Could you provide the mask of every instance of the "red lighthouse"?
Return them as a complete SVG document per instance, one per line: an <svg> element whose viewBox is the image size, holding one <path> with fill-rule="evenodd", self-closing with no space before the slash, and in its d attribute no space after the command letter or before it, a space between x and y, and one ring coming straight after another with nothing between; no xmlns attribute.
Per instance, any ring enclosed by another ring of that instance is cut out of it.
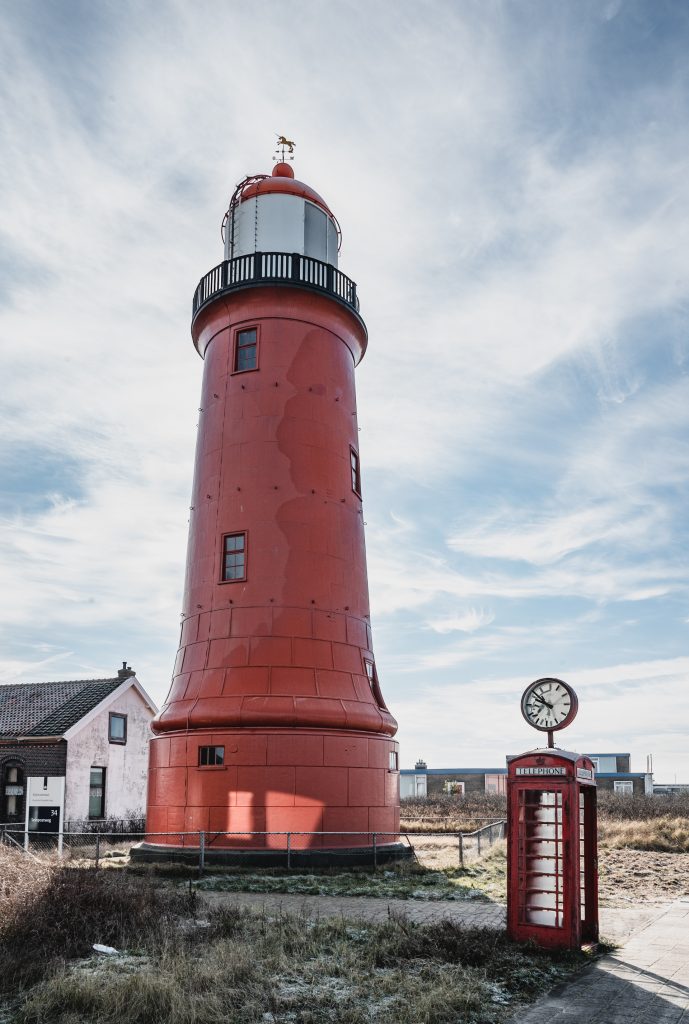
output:
<svg viewBox="0 0 689 1024"><path fill-rule="evenodd" d="M151 834L208 832L210 850L231 847L285 849L285 832L304 832L292 845L321 851L346 847L366 851L374 843L393 849L399 824L398 728L382 697L372 646L363 525L354 369L366 351L367 331L360 313L355 284L338 270L339 226L327 204L311 187L295 179L289 163L278 162L271 174L248 177L235 190L224 222L225 260L201 279L193 299L192 337L204 364L181 635L170 694L153 727L157 736L151 741L147 829L152 843L183 841Z"/></svg>

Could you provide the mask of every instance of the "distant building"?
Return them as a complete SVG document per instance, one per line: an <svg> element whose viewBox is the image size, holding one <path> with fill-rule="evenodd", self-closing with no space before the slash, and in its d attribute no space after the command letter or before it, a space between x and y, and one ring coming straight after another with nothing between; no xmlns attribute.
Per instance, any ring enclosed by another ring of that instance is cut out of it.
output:
<svg viewBox="0 0 689 1024"><path fill-rule="evenodd" d="M446 794L462 795L471 793L506 794L507 768L429 768L424 760L419 760L413 769L401 769L400 774L400 798L435 796ZM633 773L630 769L630 753L597 753L585 755L593 761L599 789L629 794L640 794L653 795L653 777L651 773Z"/></svg>
<svg viewBox="0 0 689 1024"><path fill-rule="evenodd" d="M145 808L150 722L158 710L126 662L114 678L57 682L0 684L0 823L23 827L28 820L31 831L55 831L36 809L47 806L56 821L114 818L144 814Z"/></svg>

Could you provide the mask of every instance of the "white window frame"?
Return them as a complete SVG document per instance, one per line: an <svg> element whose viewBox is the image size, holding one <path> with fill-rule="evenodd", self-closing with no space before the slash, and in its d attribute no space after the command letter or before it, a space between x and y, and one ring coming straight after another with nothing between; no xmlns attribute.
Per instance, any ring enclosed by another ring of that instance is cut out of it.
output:
<svg viewBox="0 0 689 1024"><path fill-rule="evenodd" d="M614 780L613 787L614 792L626 795L633 795L634 789L632 780Z"/></svg>

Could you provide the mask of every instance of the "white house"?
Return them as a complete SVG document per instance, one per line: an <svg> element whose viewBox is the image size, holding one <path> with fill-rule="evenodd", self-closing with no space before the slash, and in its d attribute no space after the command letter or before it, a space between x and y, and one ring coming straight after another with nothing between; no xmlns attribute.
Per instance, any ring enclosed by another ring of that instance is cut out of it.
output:
<svg viewBox="0 0 689 1024"><path fill-rule="evenodd" d="M56 831L55 823L94 821L143 816L145 812L150 722L158 710L125 661L114 678L59 682L0 684L0 822L22 827L26 821L31 831ZM53 818L52 827L44 811L49 805Z"/></svg>

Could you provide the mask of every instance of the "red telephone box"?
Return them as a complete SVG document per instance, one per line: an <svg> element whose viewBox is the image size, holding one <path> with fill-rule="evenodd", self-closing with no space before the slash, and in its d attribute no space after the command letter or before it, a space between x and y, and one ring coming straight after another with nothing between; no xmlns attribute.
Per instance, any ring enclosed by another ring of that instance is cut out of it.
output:
<svg viewBox="0 0 689 1024"><path fill-rule="evenodd" d="M509 937L517 941L535 940L539 945L573 949L598 941L597 832L596 785L592 761L584 756L554 748L531 751L508 759L508 857L507 928Z"/></svg>

